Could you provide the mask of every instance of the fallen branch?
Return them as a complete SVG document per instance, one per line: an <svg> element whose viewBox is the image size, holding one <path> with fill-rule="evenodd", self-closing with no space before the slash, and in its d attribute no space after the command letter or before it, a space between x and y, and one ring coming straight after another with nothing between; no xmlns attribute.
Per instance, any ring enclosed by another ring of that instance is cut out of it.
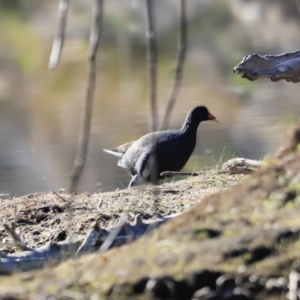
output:
<svg viewBox="0 0 300 300"><path fill-rule="evenodd" d="M6 255L1 253L0 266L0 273L10 273L16 271L28 271L41 268L50 263L55 264L61 261L65 260L69 258L73 255L74 251L69 250L76 248L81 244L77 242L74 243L70 242L64 242L54 243L50 242L48 245L35 249L31 249L28 251L12 254L8 254Z"/></svg>
<svg viewBox="0 0 300 300"><path fill-rule="evenodd" d="M226 170L224 170L216 172L216 174L249 174L253 172L255 170L244 167L231 166ZM181 176L197 176L205 174L207 172L181 172L169 171L165 171L160 174L160 176L164 177Z"/></svg>
<svg viewBox="0 0 300 300"><path fill-rule="evenodd" d="M170 177L178 175L189 176L198 176L205 173L206 172L182 172L170 171L167 171L160 173L160 176L165 177Z"/></svg>
<svg viewBox="0 0 300 300"><path fill-rule="evenodd" d="M230 160L223 164L223 170L216 172L216 174L249 174L261 167L263 163L263 161L254 160L243 158L235 158ZM165 171L160 174L160 176L165 177L170 177L179 175L188 176L197 176L202 175L206 173L206 171L192 172L181 172L169 171ZM212 171L207 171L210 172Z"/></svg>
<svg viewBox="0 0 300 300"><path fill-rule="evenodd" d="M112 232L117 233L111 241L105 247L101 248L101 252L110 248L122 245L145 234L169 220L179 215L180 214L176 214L147 222L141 222L140 220L136 220L135 224L131 225L127 223L122 226L114 226L103 229L99 228L98 224L95 224L92 229L88 231L86 238L82 241L65 241L56 243L52 242L48 243L48 245L35 249L31 249L27 248L27 251L19 252L21 253L8 254L1 253L0 264L0 274L13 272L16 271L29 271L35 269L43 268L47 263L56 264L76 255L81 255L87 253L95 252L99 249L98 245L103 244L107 241Z"/></svg>
<svg viewBox="0 0 300 300"><path fill-rule="evenodd" d="M288 82L298 83L300 80L300 50L289 53L285 53L278 55L266 55L250 54L246 55L240 63L235 67L234 66L233 72L239 75L243 78L248 79L252 81L262 78L267 78L274 82L281 80L285 80Z"/></svg>

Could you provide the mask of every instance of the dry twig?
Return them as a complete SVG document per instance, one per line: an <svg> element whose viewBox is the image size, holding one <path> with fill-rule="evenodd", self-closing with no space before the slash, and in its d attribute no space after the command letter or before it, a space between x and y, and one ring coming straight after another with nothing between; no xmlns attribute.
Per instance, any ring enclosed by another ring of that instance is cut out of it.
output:
<svg viewBox="0 0 300 300"><path fill-rule="evenodd" d="M53 70L57 68L60 58L63 45L64 41L66 22L69 4L69 0L60 0L59 2L58 15L58 19L52 49L49 62L49 69Z"/></svg>
<svg viewBox="0 0 300 300"><path fill-rule="evenodd" d="M157 82L157 56L156 37L154 23L154 14L155 0L146 0L147 16L147 30L146 34L147 40L147 67L148 71L149 89L151 110L150 127L150 131L156 131L157 126L158 122L158 118L156 98Z"/></svg>
<svg viewBox="0 0 300 300"><path fill-rule="evenodd" d="M64 202L68 202L68 201L57 193L58 192L52 191L53 194Z"/></svg>
<svg viewBox="0 0 300 300"><path fill-rule="evenodd" d="M89 65L88 84L86 96L86 100L82 117L77 151L75 161L74 169L71 178L70 193L75 192L77 188L84 168L88 148L90 133L92 113L96 80L96 65L97 49L98 49L102 23L103 7L104 0L94 0L93 18L91 32L90 34Z"/></svg>

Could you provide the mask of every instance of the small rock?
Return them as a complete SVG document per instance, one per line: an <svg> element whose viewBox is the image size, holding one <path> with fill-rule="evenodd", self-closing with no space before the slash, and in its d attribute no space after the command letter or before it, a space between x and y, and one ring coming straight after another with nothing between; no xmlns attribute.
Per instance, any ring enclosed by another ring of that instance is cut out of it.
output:
<svg viewBox="0 0 300 300"><path fill-rule="evenodd" d="M209 288L211 287L204 287L204 288L197 290L194 294L192 298L192 300L220 300L220 296L218 292L217 291L213 291Z"/></svg>
<svg viewBox="0 0 300 300"><path fill-rule="evenodd" d="M251 293L246 289L245 288L237 287L233 290L233 295L229 298L227 299L230 300L247 300L252 299Z"/></svg>
<svg viewBox="0 0 300 300"><path fill-rule="evenodd" d="M252 274L249 278L249 281L253 283L258 281L259 279L259 277L258 276L253 274L253 276Z"/></svg>
<svg viewBox="0 0 300 300"><path fill-rule="evenodd" d="M143 277L145 278L141 278L138 282L133 285L133 293L135 294L139 294L143 293L146 287L147 283L149 279L148 277Z"/></svg>
<svg viewBox="0 0 300 300"><path fill-rule="evenodd" d="M221 276L216 280L217 290L233 290L236 286L235 278L232 276L224 274L224 275Z"/></svg>
<svg viewBox="0 0 300 300"><path fill-rule="evenodd" d="M209 287L213 289L215 289L216 285L216 281L222 274L223 273L207 270L203 270L202 272L194 274L187 279L187 283L191 290L195 291L200 289L204 287Z"/></svg>
<svg viewBox="0 0 300 300"><path fill-rule="evenodd" d="M283 290L287 290L287 285L286 280L282 277L278 277L280 278L271 278L266 281L265 286L266 289L272 292L278 292Z"/></svg>
<svg viewBox="0 0 300 300"><path fill-rule="evenodd" d="M167 299L172 298L173 295L174 297L175 285L174 280L170 278L153 278L149 279L146 285L145 291L151 294L155 297L159 299Z"/></svg>
<svg viewBox="0 0 300 300"><path fill-rule="evenodd" d="M247 269L245 265L242 265L238 267L237 272L240 274L244 273Z"/></svg>

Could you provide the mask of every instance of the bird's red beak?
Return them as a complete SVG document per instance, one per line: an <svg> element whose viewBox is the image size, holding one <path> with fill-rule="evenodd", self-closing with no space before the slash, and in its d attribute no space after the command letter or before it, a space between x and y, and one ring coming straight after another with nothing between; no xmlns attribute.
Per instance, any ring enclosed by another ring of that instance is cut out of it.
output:
<svg viewBox="0 0 300 300"><path fill-rule="evenodd" d="M219 123L219 121L215 118L217 117L213 116L210 112L208 115L208 119L213 121L217 123Z"/></svg>

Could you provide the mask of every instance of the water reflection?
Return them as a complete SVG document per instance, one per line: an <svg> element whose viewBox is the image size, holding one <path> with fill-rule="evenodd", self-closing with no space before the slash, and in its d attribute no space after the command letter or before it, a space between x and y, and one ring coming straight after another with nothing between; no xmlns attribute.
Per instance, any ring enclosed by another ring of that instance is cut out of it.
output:
<svg viewBox="0 0 300 300"><path fill-rule="evenodd" d="M38 13L34 10L27 14L27 20L17 19L13 13L0 20L4 34L0 36L0 109L0 193L14 195L67 188L74 160L86 83L87 64L85 60L87 35L89 24L89 8L75 2L69 24L68 36L59 69L53 73L47 70L48 57L51 47L53 28L53 21L56 16L56 7L48 3L41 4ZM185 169L193 171L216 165L220 159L225 160L237 155L252 158L261 158L278 147L286 126L299 116L298 85L264 81L252 83L241 79L231 73L231 69L247 52L274 53L296 50L294 43L298 34L298 21L285 15L275 20L263 19L269 31L262 43L256 43L256 38L248 27L232 13L230 6L219 0L212 4L199 5L200 1L190 1L190 26L189 49L183 83L175 109L170 121L170 128L180 128L188 110L197 105L206 105L219 120L220 124L202 123L198 131L198 144ZM131 176L117 166L117 159L102 152L102 148L110 148L138 138L148 132L149 105L147 100L146 83L143 13L141 7L131 8L131 1L124 1L121 15L116 0L107 3L107 12L104 30L105 36L99 59L99 72L88 161L83 176L80 191L94 192L98 190L108 191L127 186ZM158 15L159 45L159 83L158 98L161 117L166 104L166 99L171 85L173 66L176 53L176 5L171 1L164 0L162 5L172 7L170 15ZM268 43L267 39L276 36L276 28L285 28L289 34L280 36L282 44ZM270 22L275 22L277 26L267 26ZM277 13L281 14L279 6Z"/></svg>

